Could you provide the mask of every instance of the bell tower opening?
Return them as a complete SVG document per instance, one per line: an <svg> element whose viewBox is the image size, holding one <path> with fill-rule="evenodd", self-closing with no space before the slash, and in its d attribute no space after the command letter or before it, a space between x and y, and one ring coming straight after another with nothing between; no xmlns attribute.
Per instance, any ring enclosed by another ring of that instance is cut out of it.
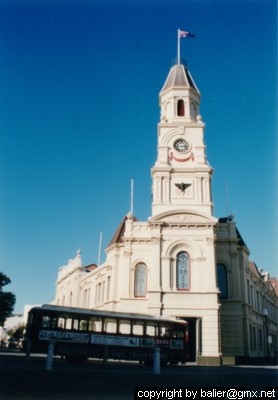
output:
<svg viewBox="0 0 278 400"><path fill-rule="evenodd" d="M177 103L177 115L180 116L185 116L185 112L184 101L181 99L179 99Z"/></svg>

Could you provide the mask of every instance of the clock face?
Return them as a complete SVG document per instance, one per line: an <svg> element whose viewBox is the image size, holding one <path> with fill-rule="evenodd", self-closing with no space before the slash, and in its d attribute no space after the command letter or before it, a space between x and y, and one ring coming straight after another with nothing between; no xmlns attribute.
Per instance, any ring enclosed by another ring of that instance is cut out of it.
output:
<svg viewBox="0 0 278 400"><path fill-rule="evenodd" d="M178 139L174 144L174 149L179 152L184 153L188 151L189 147L189 146L188 142L182 139Z"/></svg>

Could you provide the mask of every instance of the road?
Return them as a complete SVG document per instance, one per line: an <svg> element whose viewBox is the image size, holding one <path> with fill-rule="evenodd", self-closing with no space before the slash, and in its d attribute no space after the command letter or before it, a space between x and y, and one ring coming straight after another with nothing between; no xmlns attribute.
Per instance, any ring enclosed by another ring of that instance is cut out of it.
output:
<svg viewBox="0 0 278 400"><path fill-rule="evenodd" d="M134 387L170 388L231 387L229 388L242 387L251 390L263 390L277 386L277 367L239 367L232 366L210 367L204 367L192 365L180 366L169 366L161 369L160 375L153 374L153 370L137 363L113 362L106 364L96 360L91 360L83 364L69 364L59 358L54 358L52 370L46 370L46 357L32 355L28 361L24 354L16 352L0 351L0 400L12 400L16 399L25 400L79 400L134 399Z"/></svg>

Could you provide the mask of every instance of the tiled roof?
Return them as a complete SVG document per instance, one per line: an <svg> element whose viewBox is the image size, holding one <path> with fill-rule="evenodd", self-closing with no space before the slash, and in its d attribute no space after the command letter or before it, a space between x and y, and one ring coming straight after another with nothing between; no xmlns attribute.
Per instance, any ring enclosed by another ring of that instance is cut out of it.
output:
<svg viewBox="0 0 278 400"><path fill-rule="evenodd" d="M117 243L122 243L122 237L124 236L125 228L125 224L127 219L130 218L130 216L125 216L124 218L115 232L107 247L109 247L114 244ZM134 221L136 221L138 219L132 216L131 217Z"/></svg>
<svg viewBox="0 0 278 400"><path fill-rule="evenodd" d="M127 219L126 215L118 227L110 241L108 245L109 248L112 244L117 243L120 241L122 242L122 237L124 233L125 227L125 223Z"/></svg>

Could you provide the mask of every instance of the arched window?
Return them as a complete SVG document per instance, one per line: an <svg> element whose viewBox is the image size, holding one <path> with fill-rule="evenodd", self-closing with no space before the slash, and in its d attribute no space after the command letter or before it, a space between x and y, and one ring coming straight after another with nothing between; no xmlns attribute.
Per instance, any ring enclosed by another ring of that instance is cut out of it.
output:
<svg viewBox="0 0 278 400"><path fill-rule="evenodd" d="M179 116L183 116L185 115L184 102L184 101L180 99L179 101L178 99L177 106L177 115Z"/></svg>
<svg viewBox="0 0 278 400"><path fill-rule="evenodd" d="M178 254L176 260L176 269L177 285L177 289L180 290L184 290L189 288L189 257L187 253L183 251L179 253Z"/></svg>
<svg viewBox="0 0 278 400"><path fill-rule="evenodd" d="M136 297L145 297L146 295L146 266L144 263L140 263L136 265L135 272L135 276L134 295Z"/></svg>
<svg viewBox="0 0 278 400"><path fill-rule="evenodd" d="M227 274L226 266L220 263L218 264L217 265L217 277L218 287L220 291L220 299L227 299L228 297L228 293Z"/></svg>

